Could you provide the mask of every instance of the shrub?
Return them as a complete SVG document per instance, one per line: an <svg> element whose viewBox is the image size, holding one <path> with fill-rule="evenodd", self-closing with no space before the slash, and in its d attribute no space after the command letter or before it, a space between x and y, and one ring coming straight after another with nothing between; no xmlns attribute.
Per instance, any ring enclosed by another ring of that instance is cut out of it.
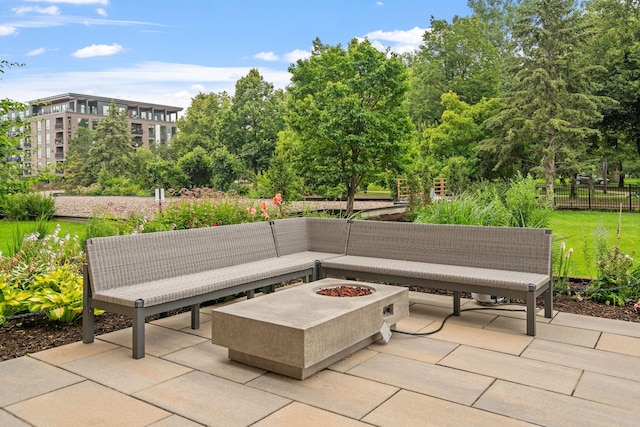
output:
<svg viewBox="0 0 640 427"><path fill-rule="evenodd" d="M0 211L4 217L10 220L24 221L40 219L50 220L55 213L55 203L52 197L37 193L16 193L5 195L2 200L2 204Z"/></svg>

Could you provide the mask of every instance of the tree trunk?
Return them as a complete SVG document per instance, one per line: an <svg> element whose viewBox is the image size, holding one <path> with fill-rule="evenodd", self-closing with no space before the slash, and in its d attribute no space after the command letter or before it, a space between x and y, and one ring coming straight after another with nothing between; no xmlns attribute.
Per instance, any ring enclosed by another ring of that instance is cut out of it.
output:
<svg viewBox="0 0 640 427"><path fill-rule="evenodd" d="M355 184L353 179L350 179L348 183L347 184L347 197L346 216L347 218L351 216L353 214L354 210L354 203L357 186Z"/></svg>
<svg viewBox="0 0 640 427"><path fill-rule="evenodd" d="M554 190L555 168L555 154L552 149L545 162L545 177L547 198L546 203L547 207L552 209L554 206Z"/></svg>

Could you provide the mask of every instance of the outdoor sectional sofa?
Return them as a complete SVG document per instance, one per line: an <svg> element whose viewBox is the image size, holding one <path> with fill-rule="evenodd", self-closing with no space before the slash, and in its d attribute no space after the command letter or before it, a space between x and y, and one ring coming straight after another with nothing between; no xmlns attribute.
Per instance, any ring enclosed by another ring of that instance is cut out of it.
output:
<svg viewBox="0 0 640 427"><path fill-rule="evenodd" d="M96 308L131 316L133 320L133 358L141 358L145 356L144 317L183 307L191 307L191 328L199 328L200 303L243 292L252 298L254 290L298 278L310 281L327 276L335 276L397 284L453 290L453 313L460 315L460 293L464 291L523 299L527 308L527 335L536 335L536 298L544 294L544 316L552 317L551 260L551 233L543 229L441 225L320 218L295 218L282 220L186 230L88 239L86 243L87 260L84 276L84 313L91 313ZM83 315L83 341L90 344L94 339L94 315Z"/></svg>

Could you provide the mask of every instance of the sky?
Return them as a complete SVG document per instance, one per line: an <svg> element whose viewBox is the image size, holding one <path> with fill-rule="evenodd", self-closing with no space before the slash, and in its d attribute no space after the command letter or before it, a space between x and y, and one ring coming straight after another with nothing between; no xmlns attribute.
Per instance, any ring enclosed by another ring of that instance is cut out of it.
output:
<svg viewBox="0 0 640 427"><path fill-rule="evenodd" d="M467 0L139 0L0 0L0 60L24 65L5 69L0 76L0 97L25 102L68 92L110 97L187 108L196 94L226 91L233 94L236 81L254 68L278 89L289 85L290 75L287 70L291 64L310 55L312 41L317 37L325 44L346 46L353 38L368 38L377 48L405 52L417 49L432 17L449 20L455 15L468 16Z"/></svg>

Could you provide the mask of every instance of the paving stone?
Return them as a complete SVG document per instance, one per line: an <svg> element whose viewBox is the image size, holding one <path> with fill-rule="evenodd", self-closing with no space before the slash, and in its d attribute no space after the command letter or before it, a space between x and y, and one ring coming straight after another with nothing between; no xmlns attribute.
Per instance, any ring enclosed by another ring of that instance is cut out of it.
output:
<svg viewBox="0 0 640 427"><path fill-rule="evenodd" d="M405 390L401 390L395 395L366 416L363 421L382 427L413 426L411 427L422 426L457 427L463 426L485 427L508 427L531 426L532 424L444 400Z"/></svg>
<svg viewBox="0 0 640 427"><path fill-rule="evenodd" d="M209 340L200 344L175 352L163 357L165 359L204 372L239 383L243 384L264 374L264 370L232 361L228 357L228 349L223 347L212 344Z"/></svg>
<svg viewBox="0 0 640 427"><path fill-rule="evenodd" d="M585 372L576 389L574 395L589 400L593 400L622 408L637 410L640 397L640 382L621 378L617 378L601 374L589 372Z"/></svg>
<svg viewBox="0 0 640 427"><path fill-rule="evenodd" d="M0 426L23 427L29 427L29 424L26 423L5 411L0 408Z"/></svg>
<svg viewBox="0 0 640 427"><path fill-rule="evenodd" d="M626 336L608 333L603 333L596 346L597 349L639 357L640 357L640 338Z"/></svg>
<svg viewBox="0 0 640 427"><path fill-rule="evenodd" d="M618 320L586 316L560 312L553 320L552 324L572 327L580 329L587 329L640 338L640 323Z"/></svg>
<svg viewBox="0 0 640 427"><path fill-rule="evenodd" d="M541 339L594 348L599 338L601 333L597 331L588 330L556 325L538 321L536 328L536 334L535 339ZM509 317L500 316L496 320L486 327L485 329L506 332L510 331L516 334L522 334L523 320Z"/></svg>
<svg viewBox="0 0 640 427"><path fill-rule="evenodd" d="M465 346L460 346L438 363L440 365L514 382L570 395L574 390L582 374L582 370L519 357L498 352Z"/></svg>
<svg viewBox="0 0 640 427"><path fill-rule="evenodd" d="M637 415L632 412L611 406L574 397L513 383L497 380L482 396L473 406L477 408L540 425L563 427L577 425L582 427L595 426L608 427L613 426L620 427L637 425Z"/></svg>
<svg viewBox="0 0 640 427"><path fill-rule="evenodd" d="M206 341L206 339L195 335L187 334L171 329L152 324L145 324L145 353L153 356L160 357L168 354ZM98 336L100 340L110 342L131 349L132 343L132 328L127 328L118 331Z"/></svg>
<svg viewBox="0 0 640 427"><path fill-rule="evenodd" d="M267 416L290 403L288 399L201 372L193 372L146 389L134 394L136 398L141 399L175 414L206 425L248 426Z"/></svg>
<svg viewBox="0 0 640 427"><path fill-rule="evenodd" d="M66 363L111 350L119 347L111 343L99 340L95 340L93 343L89 344L78 342L62 346L49 349L32 354L31 357L41 360L53 365L59 366Z"/></svg>
<svg viewBox="0 0 640 427"><path fill-rule="evenodd" d="M172 415L166 411L101 385L88 381L80 383L9 406L6 410L36 426L59 427L80 427L104 425L133 427L138 426L145 426Z"/></svg>
<svg viewBox="0 0 640 427"><path fill-rule="evenodd" d="M463 404L470 405L487 389L494 379L486 376L461 371L453 369L382 353L355 367L347 373L374 381Z"/></svg>
<svg viewBox="0 0 640 427"><path fill-rule="evenodd" d="M328 367L330 369L335 371L344 373L363 362L374 356L378 354L378 352L366 348L353 353L350 355Z"/></svg>
<svg viewBox="0 0 640 427"><path fill-rule="evenodd" d="M248 383L249 386L317 407L355 419L361 418L399 390L395 387L329 370L323 370L302 381L272 373L260 377Z"/></svg>
<svg viewBox="0 0 640 427"><path fill-rule="evenodd" d="M374 343L368 347L377 352L389 354L412 359L429 363L436 363L456 348L458 344L417 336L405 335L395 332L387 345L382 342Z"/></svg>
<svg viewBox="0 0 640 427"><path fill-rule="evenodd" d="M196 427L203 426L203 424L197 423L180 416L176 415L172 415L152 424L148 427Z"/></svg>
<svg viewBox="0 0 640 427"><path fill-rule="evenodd" d="M533 341L533 337L528 336L523 333L519 335L500 331L494 331L464 326L447 322L442 330L428 337L433 339L477 347L510 354L518 355ZM431 328L426 328L427 332Z"/></svg>
<svg viewBox="0 0 640 427"><path fill-rule="evenodd" d="M632 356L594 349L542 340L536 340L523 352L522 357L534 359L565 366L603 374L621 378L626 378L640 382L640 372L638 358Z"/></svg>
<svg viewBox="0 0 640 427"><path fill-rule="evenodd" d="M298 427L302 425L305 427L325 427L330 426L353 427L362 427L370 425L337 414L297 402L293 402L262 420L252 425L252 427Z"/></svg>
<svg viewBox="0 0 640 427"><path fill-rule="evenodd" d="M175 315L169 316L152 321L150 324L161 326L168 328L177 330L186 329L190 329L191 323L191 312L184 312ZM211 321L211 317L210 313L204 314L200 310L200 323L206 323Z"/></svg>
<svg viewBox="0 0 640 427"><path fill-rule="evenodd" d="M19 358L11 359L0 363L0 378L2 378L2 385L0 388L0 407L4 407L14 403L56 390L83 381L82 377L76 375L38 360L25 356Z"/></svg>
<svg viewBox="0 0 640 427"><path fill-rule="evenodd" d="M441 307L426 305L414 304L410 309L410 315L425 319L434 320L432 329L437 329L443 320L453 312L452 306L448 307ZM496 317L495 315L479 312L464 312L459 316L452 316L446 321L446 325L454 324L459 325L476 328L483 328L492 322Z"/></svg>
<svg viewBox="0 0 640 427"><path fill-rule="evenodd" d="M98 383L125 393L130 394L187 373L193 369L149 355L141 359L132 359L130 350L121 347L113 350L70 362L62 366L65 369L92 380Z"/></svg>
<svg viewBox="0 0 640 427"><path fill-rule="evenodd" d="M409 294L409 299L410 303L438 306L446 308L452 311L453 305L453 300L452 296L436 294L421 292L411 291ZM463 305L473 300L469 299L461 298L461 305Z"/></svg>

